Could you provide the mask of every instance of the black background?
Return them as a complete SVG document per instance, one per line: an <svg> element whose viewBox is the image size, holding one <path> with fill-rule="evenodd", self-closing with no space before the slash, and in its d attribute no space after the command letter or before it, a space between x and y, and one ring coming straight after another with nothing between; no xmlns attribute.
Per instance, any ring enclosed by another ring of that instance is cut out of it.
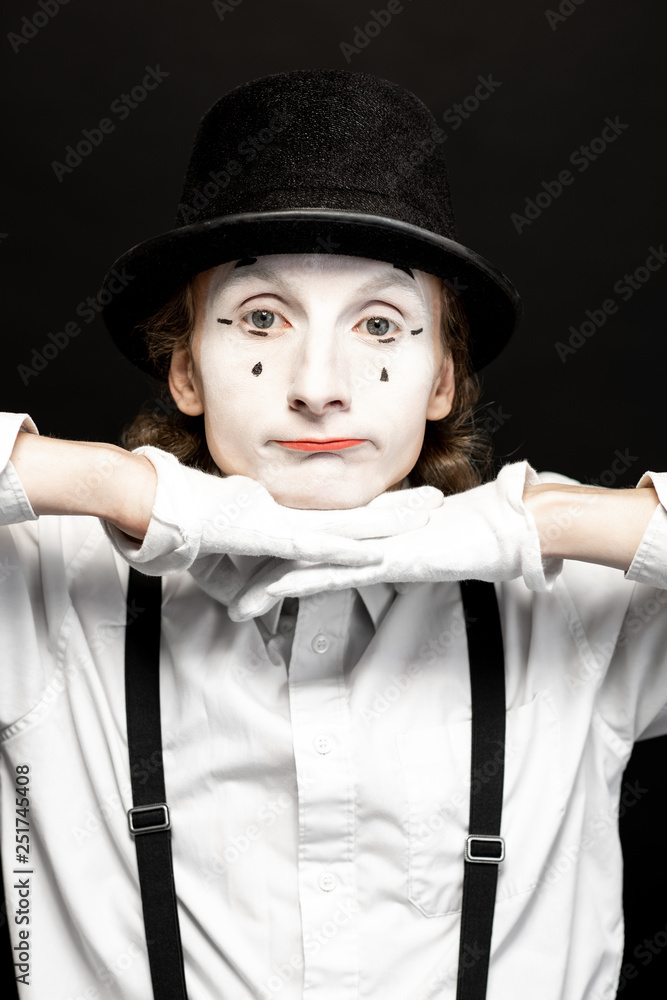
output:
<svg viewBox="0 0 667 1000"><path fill-rule="evenodd" d="M211 2L70 1L36 31L21 20L41 10L36 2L5 3L3 33L5 176L0 245L4 278L1 385L3 410L30 412L42 433L77 439L116 441L120 429L150 394L150 384L115 350L99 318L87 325L75 314L78 303L97 292L108 266L130 246L171 227L192 138L202 112L221 94L247 79L294 68L344 68L375 73L409 88L425 102L448 134L446 145L461 240L506 271L524 297L525 319L512 344L483 376L489 421L499 459L528 458L534 466L613 486L633 485L645 469L667 469L664 452L665 265L624 302L613 284L638 268L667 235L664 217L664 5L657 0L563 0L560 4L408 0L377 35L347 61L341 49L387 4L342 0L335 3L235 0L219 13ZM667 926L667 870L661 826L666 740L639 745L626 778L648 789L621 821L626 857L627 979L619 994L625 999L663 994L667 965L662 949L647 966L632 952ZM59 182L51 165L107 116L116 129ZM575 180L519 233L510 219L565 168ZM619 310L563 361L555 347L611 297ZM109 110L113 101L140 83L148 66L158 66L169 76L122 120ZM629 126L582 172L568 161L572 152L600 135L607 116ZM20 376L55 331L78 319L83 331L36 375ZM456 130L443 119L444 112L474 93L478 75L501 83ZM368 157L391 156L391 135L383 148L368 149ZM13 47L8 33L35 35Z"/></svg>

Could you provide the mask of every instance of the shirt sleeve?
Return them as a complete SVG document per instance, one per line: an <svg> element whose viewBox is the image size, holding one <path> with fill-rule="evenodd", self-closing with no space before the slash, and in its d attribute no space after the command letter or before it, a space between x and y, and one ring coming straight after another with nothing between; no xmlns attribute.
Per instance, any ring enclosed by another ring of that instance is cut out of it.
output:
<svg viewBox="0 0 667 1000"><path fill-rule="evenodd" d="M627 606L618 630L611 628L601 634L596 651L598 657L610 653L609 665L600 694L600 707L602 715L620 737L629 744L639 740L667 734L667 473L648 472L640 479L637 488L654 485L660 501L646 529L630 566L621 582L628 595Z"/></svg>
<svg viewBox="0 0 667 1000"><path fill-rule="evenodd" d="M38 704L55 669L55 662L49 637L50 612L49 597L45 594L42 574L45 564L40 548L40 529L52 518L36 517L10 457L19 432L39 433L28 414L0 412L0 643L2 650L0 657L0 729L5 731ZM56 589L60 598L65 592L60 585Z"/></svg>
<svg viewBox="0 0 667 1000"><path fill-rule="evenodd" d="M646 529L627 573L601 565L567 559L555 597L562 607L569 631L578 649L578 658L563 664L569 697L593 701L596 724L617 753L628 757L635 741L667 734L667 473L648 473L638 482L638 488L654 484L660 501ZM574 480L551 472L540 474L541 481L579 484Z"/></svg>
<svg viewBox="0 0 667 1000"><path fill-rule="evenodd" d="M111 579L112 593L118 577L114 560L97 518L85 515L35 515L10 456L19 432L39 433L28 414L2 412L0 416L0 731L5 739L34 721L33 712L39 710L46 696L53 697L65 690L65 651L70 647L61 641L63 630L71 626L77 632L81 624L76 615L72 617L72 588L76 586L81 567L93 560L99 568L100 585ZM88 586L86 596L95 601L96 586ZM90 651L79 648L83 659L76 663L88 662ZM103 615L109 605L108 596L101 605Z"/></svg>
<svg viewBox="0 0 667 1000"><path fill-rule="evenodd" d="M148 529L142 541L131 538L108 521L100 519L103 529L113 547L128 564L146 575L162 575L188 569L197 555L201 534L201 528L191 493L183 474L183 467L173 455L151 446L142 446L134 449L134 453L145 455L154 465L157 475L157 488Z"/></svg>
<svg viewBox="0 0 667 1000"><path fill-rule="evenodd" d="M37 426L27 413L16 413L0 412L0 526L31 520L37 520L37 516L33 510L22 484L10 459L18 434L22 432L38 434Z"/></svg>
<svg viewBox="0 0 667 1000"><path fill-rule="evenodd" d="M663 588L667 588L667 473L647 472L639 481L636 488L642 488L653 484L660 502L653 515L639 545L632 562L626 573L626 579Z"/></svg>

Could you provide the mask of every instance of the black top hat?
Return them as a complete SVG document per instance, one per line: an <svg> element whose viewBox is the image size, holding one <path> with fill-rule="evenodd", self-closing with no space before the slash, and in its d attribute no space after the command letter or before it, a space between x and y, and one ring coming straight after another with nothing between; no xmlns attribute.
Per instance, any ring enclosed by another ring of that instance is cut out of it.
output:
<svg viewBox="0 0 667 1000"><path fill-rule="evenodd" d="M457 241L443 146L445 134L423 103L409 91L373 75L343 70L299 70L265 77L240 85L219 99L204 116L195 139L174 229L134 246L113 264L133 277L119 291L111 271L104 281L109 301L104 310L105 323L119 348L139 367L155 375L137 326L160 308L186 280L205 269L242 257L281 253L333 253L367 257L411 267L442 277L461 298L470 323L472 363L479 370L502 350L521 316L520 299L510 281L486 260Z"/></svg>

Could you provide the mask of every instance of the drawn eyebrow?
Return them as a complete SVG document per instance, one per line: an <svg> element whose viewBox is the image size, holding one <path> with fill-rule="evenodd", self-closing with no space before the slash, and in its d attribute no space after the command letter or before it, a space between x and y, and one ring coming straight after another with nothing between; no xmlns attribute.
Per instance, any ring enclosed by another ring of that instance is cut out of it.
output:
<svg viewBox="0 0 667 1000"><path fill-rule="evenodd" d="M404 276L400 269L396 269L397 273L373 277L355 290L354 294L360 296L380 292L387 289L399 289L412 298L416 305L423 306L423 298L417 290L414 278ZM288 294L289 290L276 272L270 267L258 261L252 268L252 277L274 282L283 293ZM233 270L224 278L219 289L227 291L238 283L246 281L246 275Z"/></svg>
<svg viewBox="0 0 667 1000"><path fill-rule="evenodd" d="M230 325L232 324L232 320L230 319L218 318L216 322Z"/></svg>
<svg viewBox="0 0 667 1000"><path fill-rule="evenodd" d="M410 331L412 335L416 335L422 332L423 330L423 328L418 328L420 329L412 330Z"/></svg>
<svg viewBox="0 0 667 1000"><path fill-rule="evenodd" d="M286 290L284 285L279 276L270 267L260 262L256 262L252 268L251 272L252 278L257 278L261 280L274 281L282 290ZM221 292L233 288L236 284L247 282L248 278L246 274L232 268L232 271L221 280L218 288ZM249 264L252 259L245 259Z"/></svg>
<svg viewBox="0 0 667 1000"><path fill-rule="evenodd" d="M394 275L388 275L384 277L372 278L363 285L356 289L355 294L359 296L372 295L377 295L386 290L399 291L412 300L415 306L423 308L424 303L421 295L418 291L413 278L404 277L400 272Z"/></svg>

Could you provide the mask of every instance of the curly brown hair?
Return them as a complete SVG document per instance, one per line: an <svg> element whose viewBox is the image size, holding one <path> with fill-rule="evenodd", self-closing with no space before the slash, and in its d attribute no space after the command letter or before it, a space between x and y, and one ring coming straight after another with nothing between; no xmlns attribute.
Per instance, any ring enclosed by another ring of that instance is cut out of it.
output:
<svg viewBox="0 0 667 1000"><path fill-rule="evenodd" d="M418 460L409 474L411 486L434 485L446 495L457 493L478 485L490 472L492 451L489 436L476 420L477 405L481 389L478 377L471 369L468 350L469 328L465 312L456 296L442 280L442 310L441 339L444 350L452 356L456 382L452 409L446 417L436 421L427 421L424 439ZM160 379L160 394L150 407L139 413L123 430L120 442L124 448L131 450L142 445L152 445L175 455L181 463L215 474L221 474L207 447L203 415L193 417L183 414L177 407L171 395L167 380L172 353L175 349L190 345L195 327L196 276L180 287L169 301L140 327L146 341L148 354Z"/></svg>

